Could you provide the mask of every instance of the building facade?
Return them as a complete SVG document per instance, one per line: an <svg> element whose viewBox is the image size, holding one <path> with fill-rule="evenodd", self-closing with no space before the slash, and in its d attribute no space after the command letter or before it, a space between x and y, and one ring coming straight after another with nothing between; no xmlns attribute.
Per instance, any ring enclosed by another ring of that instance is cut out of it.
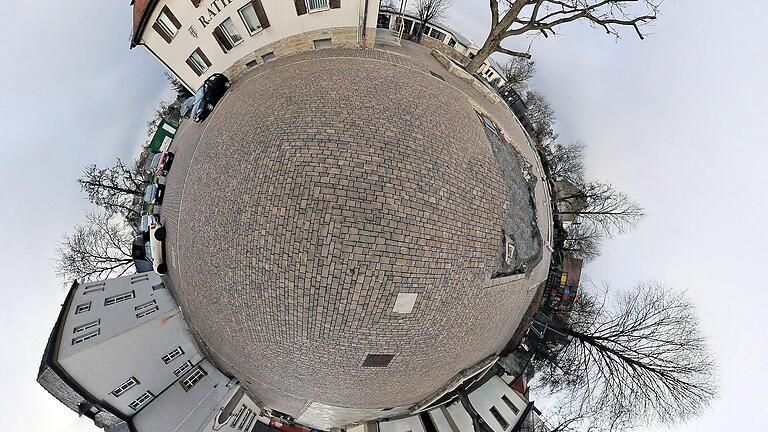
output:
<svg viewBox="0 0 768 432"><path fill-rule="evenodd" d="M441 23L431 23L426 26L421 44L439 51L458 63L465 65L477 54L479 48L470 40L458 32ZM500 88L506 82L500 67L490 58L484 61L477 73L481 77L490 84ZM401 17L398 12L383 9L378 12L377 27L384 30L399 32L401 28ZM404 14L402 18L402 25L403 37L415 40L421 28L421 24L418 18L409 14Z"/></svg>
<svg viewBox="0 0 768 432"><path fill-rule="evenodd" d="M373 47L376 29L376 19L379 6L379 0L285 0L279 1L257 0L134 0L133 4L133 27L130 47L143 46L185 84L191 91L197 89L207 77L216 72L226 74L231 80L250 68L278 57L302 51L330 47Z"/></svg>
<svg viewBox="0 0 768 432"><path fill-rule="evenodd" d="M222 430L232 422L231 430L244 430L245 425L254 421L260 409L244 395L236 381L226 376L204 358L187 329L180 310L157 274L150 272L97 282L72 285L49 339L38 376L38 382L60 401L79 414L92 418L95 424L111 432L124 431L191 431ZM241 411L236 422L230 418L240 405L248 407Z"/></svg>

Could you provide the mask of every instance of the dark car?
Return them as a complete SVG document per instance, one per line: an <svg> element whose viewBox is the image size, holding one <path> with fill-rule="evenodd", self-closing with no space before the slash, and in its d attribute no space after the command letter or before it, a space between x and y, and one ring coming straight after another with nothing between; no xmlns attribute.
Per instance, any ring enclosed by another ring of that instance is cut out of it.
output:
<svg viewBox="0 0 768 432"><path fill-rule="evenodd" d="M196 122L201 122L211 113L215 106L225 93L230 86L229 78L221 74L217 73L209 77L195 94L195 100L192 112L192 119Z"/></svg>

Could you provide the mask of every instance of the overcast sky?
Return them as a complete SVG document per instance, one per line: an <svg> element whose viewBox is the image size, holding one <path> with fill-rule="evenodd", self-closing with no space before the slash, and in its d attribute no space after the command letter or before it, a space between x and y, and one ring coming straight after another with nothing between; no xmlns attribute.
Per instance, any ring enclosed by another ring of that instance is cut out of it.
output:
<svg viewBox="0 0 768 432"><path fill-rule="evenodd" d="M561 30L561 37L535 40L532 50L538 71L532 85L549 99L556 111L562 140L584 140L588 145L588 176L613 183L644 205L649 215L636 230L606 243L603 256L587 267L588 276L618 288L629 288L639 281L654 278L687 292L698 306L704 331L708 334L721 367L722 395L706 415L673 431L768 430L768 377L768 344L761 318L765 315L766 229L760 224L768 212L763 175L768 159L764 130L768 69L764 46L768 38L768 2L740 0L725 2L667 1L650 37L641 43L629 34L618 43L601 32L576 23ZM0 108L0 178L5 186L0 191L4 210L0 214L0 275L5 284L0 293L0 325L6 330L4 355L0 361L0 381L6 389L0 397L0 431L96 431L90 420L78 418L34 382L43 348L65 293L52 271L56 241L82 219L88 205L74 180L88 163L108 164L117 156L129 159L143 142L146 119L167 90L160 65L141 49L128 50L131 15L129 1L46 1L44 11L39 2L3 2L5 21L0 30L2 104ZM486 1L457 0L447 23L481 44L490 18ZM527 39L509 43L509 47L527 48Z"/></svg>

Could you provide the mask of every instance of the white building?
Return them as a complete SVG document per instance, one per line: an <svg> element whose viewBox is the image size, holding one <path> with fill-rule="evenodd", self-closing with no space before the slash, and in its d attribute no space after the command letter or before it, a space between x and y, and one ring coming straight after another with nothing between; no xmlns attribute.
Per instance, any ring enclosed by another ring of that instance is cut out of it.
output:
<svg viewBox="0 0 768 432"><path fill-rule="evenodd" d="M459 63L464 64L478 53L478 49L473 42L458 32L441 23L430 23L425 27L424 36L421 42L425 46L436 49ZM489 57L483 63L477 73L489 83L501 86L506 82L503 76L500 66ZM377 27L381 29L399 32L400 28L400 14L394 11L383 9L378 12ZM403 37L416 37L420 31L421 25L418 17L405 13L402 19L403 25Z"/></svg>
<svg viewBox="0 0 768 432"><path fill-rule="evenodd" d="M375 24L379 6L379 0L133 0L133 24L131 47L142 45L192 90L197 89L208 76L216 72L235 78L249 68L281 56L301 51L329 47L373 47L376 29Z"/></svg>
<svg viewBox="0 0 768 432"><path fill-rule="evenodd" d="M92 418L96 425L110 431L158 432L169 431L185 432L215 430L243 430L248 423L253 422L260 410L240 389L235 380L228 378L204 358L187 329L180 310L156 273L141 273L135 275L86 284L73 284L47 344L37 381L65 405L82 415ZM230 419L237 413L237 422ZM236 413L240 406L247 407Z"/></svg>

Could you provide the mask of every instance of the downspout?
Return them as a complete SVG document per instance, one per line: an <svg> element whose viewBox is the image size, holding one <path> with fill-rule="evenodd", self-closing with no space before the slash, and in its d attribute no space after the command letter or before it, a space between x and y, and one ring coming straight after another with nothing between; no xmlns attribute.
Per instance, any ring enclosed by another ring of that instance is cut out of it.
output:
<svg viewBox="0 0 768 432"><path fill-rule="evenodd" d="M362 26L362 37L361 44L364 49L366 44L367 28L367 19L369 3L369 0L365 0L364 12Z"/></svg>

